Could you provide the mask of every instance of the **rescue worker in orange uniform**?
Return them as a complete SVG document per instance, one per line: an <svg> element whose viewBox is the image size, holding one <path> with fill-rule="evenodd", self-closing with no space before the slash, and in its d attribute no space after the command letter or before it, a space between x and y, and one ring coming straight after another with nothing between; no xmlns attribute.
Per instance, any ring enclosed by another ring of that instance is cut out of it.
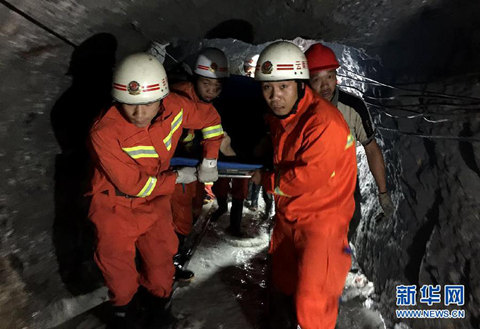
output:
<svg viewBox="0 0 480 329"><path fill-rule="evenodd" d="M226 56L220 49L214 48L206 48L199 54L195 65L193 81L186 81L177 83L172 85L171 89L181 95L188 98L197 104L201 104L205 107L212 108L211 102L220 95L222 88L223 80L228 77L228 62ZM172 196L172 207L173 219L177 235L179 239L179 251L175 257L174 262L176 267L175 280L186 281L194 277L194 272L188 270L183 267L188 251L185 246L185 240L192 230L193 220L194 214L198 215L203 204L204 188L204 184L198 182L194 182L189 184L176 184L174 192ZM185 129L182 135L180 144L174 156L182 156L192 158L198 157L196 148L195 131ZM208 128L202 131L203 136L211 137L215 137L223 134L223 131L214 129L212 131ZM206 182L205 185L211 187L214 182Z"/></svg>
<svg viewBox="0 0 480 329"><path fill-rule="evenodd" d="M340 65L332 49L318 43L311 46L305 53L308 62L310 74L309 84L313 90L320 94L325 99L337 107L344 117L356 141L360 142L364 148L370 170L375 180L378 190L378 199L386 217L391 217L394 211L393 203L387 189L384 159L380 148L375 139L375 129L369 112L365 104L361 98L350 94L338 88L336 70ZM356 206L354 215L350 223L349 234L349 241L354 236L361 218L360 202L361 198L360 191L357 178L357 183L355 193Z"/></svg>
<svg viewBox="0 0 480 329"><path fill-rule="evenodd" d="M112 95L116 102L93 126L90 133L91 145L96 163L91 192L92 200L89 215L96 227L98 243L94 257L103 274L113 306L113 315L110 328L133 328L135 320L134 299L140 284L146 292L149 310L149 322L152 328L159 328L167 315L163 311L171 295L174 272L173 258L179 244L173 228L170 199L176 184L196 181L215 181L218 175L216 161L222 135L205 136L203 162L196 168L180 168L174 171L170 169L170 160L175 150L183 128L221 130L220 119L215 110L198 110L198 105L188 99L169 91L165 70L155 57L142 53L129 55L119 64L114 73ZM137 250L142 264L137 268L135 260Z"/></svg>
<svg viewBox="0 0 480 329"><path fill-rule="evenodd" d="M298 329L335 329L339 301L351 263L347 239L348 224L354 210L353 194L356 180L356 168L354 140L341 114L335 107L315 93L306 84L309 74L306 58L300 49L290 42L280 41L268 45L260 55L254 78L261 82L263 95L272 112L268 119L271 131L274 150L274 170L270 172L256 171L252 178L254 183L261 183L267 191L275 194L276 214L269 252L272 258L272 283L277 292L276 297L293 296ZM272 323L272 327L281 328Z"/></svg>

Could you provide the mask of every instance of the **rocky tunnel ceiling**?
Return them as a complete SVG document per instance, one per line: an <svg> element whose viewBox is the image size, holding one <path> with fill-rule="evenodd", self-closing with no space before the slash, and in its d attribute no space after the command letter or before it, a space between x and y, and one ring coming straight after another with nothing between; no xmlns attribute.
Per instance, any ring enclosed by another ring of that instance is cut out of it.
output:
<svg viewBox="0 0 480 329"><path fill-rule="evenodd" d="M290 40L298 37L329 42L362 50L382 65L374 77L382 83L413 88L418 92L400 98L374 90L368 94L383 102L370 109L380 132L377 136L386 159L389 187L395 196L397 211L392 221L376 222L378 206L373 185L364 185L364 217L357 243L359 261L377 288L379 308L389 325L396 323L392 316L395 285L431 283L448 284L463 283L466 288L468 318L462 328L480 328L480 277L476 270L480 265L479 198L480 174L480 117L480 2L464 0L376 0L368 1L346 0L249 0L245 1L205 0L99 0L0 0L0 170L3 180L0 191L0 328L19 328L34 322L34 328L42 328L59 322L53 318L64 301L98 288L98 281L80 275L85 285L81 287L68 285L73 279L61 271L65 261L77 261L70 256L87 258L92 250L69 250L69 239L74 236L84 244L92 246L88 233L78 238L78 220L87 216L79 192L86 185L76 164L83 162L82 155L67 153L58 136L58 130L75 134L75 124L87 118L85 110L103 100L94 97L100 92L108 92L108 87L98 83L98 77L108 74L112 60L94 52L85 66L78 67L87 79L80 82L89 86L79 90L72 79L71 62L77 60L73 50L86 45L98 49L116 50L117 59L135 51L144 51L152 40L179 45L208 38L233 38L255 45L281 38ZM65 208L79 210L73 219L58 216ZM101 44L85 42L96 35L105 36ZM429 328L457 328L446 322ZM55 112L62 114L59 121L52 120ZM93 306L101 298L94 295Z"/></svg>
<svg viewBox="0 0 480 329"><path fill-rule="evenodd" d="M242 1L240 6L231 1L190 0L186 1L73 1L2 1L3 5L0 12L2 40L13 46L1 49L4 60L16 53L33 56L50 47L58 47L67 42L77 45L97 32L110 32L118 38L120 54L133 50L144 49L149 40L175 41L180 39L200 39L206 37L232 37L251 43L262 43L280 38L291 39L300 36L304 38L336 42L364 49L372 55L379 55L386 67L392 69L396 76L429 75L470 73L478 62L476 55L480 49L480 24L477 18L480 3L472 1L425 0L421 1L401 0L380 0L368 1L335 0ZM64 38L64 42L41 29L39 24ZM8 8L10 5L26 16L22 17ZM25 17L35 20L37 24L25 21Z"/></svg>

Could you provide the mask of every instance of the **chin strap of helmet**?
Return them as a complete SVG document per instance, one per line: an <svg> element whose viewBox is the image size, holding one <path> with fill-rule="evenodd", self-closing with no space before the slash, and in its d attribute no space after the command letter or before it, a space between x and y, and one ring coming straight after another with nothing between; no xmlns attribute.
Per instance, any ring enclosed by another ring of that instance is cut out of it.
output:
<svg viewBox="0 0 480 329"><path fill-rule="evenodd" d="M298 105L302 98L304 97L305 93L305 84L303 81L299 80L295 80L297 84L297 91L298 97L295 103L292 108L292 109L288 114L282 115L274 115L281 120L288 118L291 115L296 113L298 109Z"/></svg>

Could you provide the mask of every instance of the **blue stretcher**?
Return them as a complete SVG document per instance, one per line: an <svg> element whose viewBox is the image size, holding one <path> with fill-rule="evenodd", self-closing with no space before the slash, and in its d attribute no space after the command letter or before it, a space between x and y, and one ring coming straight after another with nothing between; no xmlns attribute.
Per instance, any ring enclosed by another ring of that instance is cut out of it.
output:
<svg viewBox="0 0 480 329"><path fill-rule="evenodd" d="M251 172L256 169L260 169L264 166L260 164L250 164L233 162L219 161L218 160L217 165L219 176L220 177L245 178L251 178ZM193 167L197 166L201 162L197 159L180 157L175 157L170 160L170 165L174 167Z"/></svg>

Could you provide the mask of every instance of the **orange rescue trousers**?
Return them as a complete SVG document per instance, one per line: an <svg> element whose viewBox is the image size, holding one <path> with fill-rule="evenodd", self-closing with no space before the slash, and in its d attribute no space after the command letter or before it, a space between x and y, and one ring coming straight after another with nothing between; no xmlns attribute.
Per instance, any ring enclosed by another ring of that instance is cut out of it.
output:
<svg viewBox="0 0 480 329"><path fill-rule="evenodd" d="M158 297L167 297L171 294L174 272L173 257L178 247L178 240L173 228L170 201L170 196L160 196L148 201L143 198L127 198L120 196L111 196L101 193L97 193L93 195L90 211L90 218L96 226L98 242L95 256L95 260L103 274L110 296L111 302L116 306L125 305L129 303L140 285L144 286L150 293ZM142 260L140 274L137 270L135 259L137 249Z"/></svg>
<svg viewBox="0 0 480 329"><path fill-rule="evenodd" d="M199 216L203 205L204 188L204 184L199 182L194 182L187 184L176 184L174 192L171 199L171 204L174 226L177 233L185 236L189 235L192 229L194 216Z"/></svg>
<svg viewBox="0 0 480 329"><path fill-rule="evenodd" d="M351 265L351 261L347 238L347 226L339 232L333 232L332 228L339 223L340 219L333 215L328 218L321 219L312 217L306 218L296 221L292 221L276 218L275 226L272 235L270 250L272 257L272 279L274 287L279 291L286 295L294 296L298 324L303 329L334 329L337 317L339 300ZM329 222L334 224L327 228ZM319 221L323 221L323 226Z"/></svg>

